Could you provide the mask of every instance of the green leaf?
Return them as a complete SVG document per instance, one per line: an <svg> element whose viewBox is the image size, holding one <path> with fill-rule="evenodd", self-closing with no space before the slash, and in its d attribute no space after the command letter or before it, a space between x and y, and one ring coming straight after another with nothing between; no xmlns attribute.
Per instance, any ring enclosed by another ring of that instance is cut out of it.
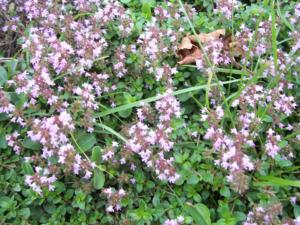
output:
<svg viewBox="0 0 300 225"><path fill-rule="evenodd" d="M111 128L103 124L96 124L97 127L100 127L107 131L113 135L114 135L120 139L121 140L125 142L127 142L127 139L117 132Z"/></svg>
<svg viewBox="0 0 300 225"><path fill-rule="evenodd" d="M9 119L9 118L8 114L4 113L0 113L0 121L4 121Z"/></svg>
<svg viewBox="0 0 300 225"><path fill-rule="evenodd" d="M157 191L154 195L153 200L152 198L152 203L154 207L157 207L160 203L160 193L158 192Z"/></svg>
<svg viewBox="0 0 300 225"><path fill-rule="evenodd" d="M8 71L9 77L12 77L16 72L17 66L18 64L18 60L14 59L11 60L6 62L6 64Z"/></svg>
<svg viewBox="0 0 300 225"><path fill-rule="evenodd" d="M273 118L272 117L268 115L264 115L262 119L264 122L268 122L269 123L273 122Z"/></svg>
<svg viewBox="0 0 300 225"><path fill-rule="evenodd" d="M24 94L10 93L10 96L11 100L17 108L22 108L27 99L27 96Z"/></svg>
<svg viewBox="0 0 300 225"><path fill-rule="evenodd" d="M8 78L7 73L7 72L4 67L0 66L0 86L4 85L6 82Z"/></svg>
<svg viewBox="0 0 300 225"><path fill-rule="evenodd" d="M27 162L24 162L22 165L22 169L24 174L29 175L33 175L34 173L32 166Z"/></svg>
<svg viewBox="0 0 300 225"><path fill-rule="evenodd" d="M298 180L292 180L280 178L272 176L263 176L258 178L260 179L258 180L264 181L266 182L255 182L254 185L259 185L257 186L263 185L263 186L267 185L271 185L286 186L300 187L300 181ZM269 183L266 183L267 182Z"/></svg>
<svg viewBox="0 0 300 225"><path fill-rule="evenodd" d="M29 218L30 214L30 209L28 208L24 208L18 211L20 216L24 218L25 219Z"/></svg>
<svg viewBox="0 0 300 225"><path fill-rule="evenodd" d="M101 189L104 185L105 181L105 177L102 171L101 171L97 169L94 172L93 181L93 185L96 190L97 190Z"/></svg>
<svg viewBox="0 0 300 225"><path fill-rule="evenodd" d="M92 150L92 154L91 159L93 162L98 162L100 161L101 153L101 148L99 146L95 146Z"/></svg>
<svg viewBox="0 0 300 225"><path fill-rule="evenodd" d="M75 134L76 141L77 143L82 150L83 151L85 151L92 148L97 142L96 137L92 134L84 132L79 132Z"/></svg>
<svg viewBox="0 0 300 225"><path fill-rule="evenodd" d="M120 0L123 4L127 4L131 2L131 0Z"/></svg>
<svg viewBox="0 0 300 225"><path fill-rule="evenodd" d="M187 180L187 184L193 184L193 185L197 184L200 180L199 176L197 174L193 173L191 173L188 178Z"/></svg>
<svg viewBox="0 0 300 225"><path fill-rule="evenodd" d="M36 150L40 150L42 146L41 145L40 143L32 141L29 137L25 137L27 138L23 138L25 139L21 142L23 147L27 149Z"/></svg>
<svg viewBox="0 0 300 225"><path fill-rule="evenodd" d="M246 220L247 216L242 212L236 212L235 211L234 216L237 222L241 222Z"/></svg>
<svg viewBox="0 0 300 225"><path fill-rule="evenodd" d="M300 215L300 206L296 205L294 205L294 211L293 209L295 218L299 217Z"/></svg>
<svg viewBox="0 0 300 225"><path fill-rule="evenodd" d="M209 210L205 205L200 203L195 205L193 205L190 203L186 203L184 206L185 211L191 215L194 220L194 222L198 225L210 225L211 223L210 214Z"/></svg>
<svg viewBox="0 0 300 225"><path fill-rule="evenodd" d="M275 156L275 160L276 164L277 164L282 168L287 167L291 167L293 164L291 161L283 158L278 154Z"/></svg>
<svg viewBox="0 0 300 225"><path fill-rule="evenodd" d="M5 132L1 129L0 130L0 149L5 149L7 146L7 144Z"/></svg>
<svg viewBox="0 0 300 225"><path fill-rule="evenodd" d="M132 111L132 109L128 109L126 110L125 110L118 112L119 116L123 118L127 118L131 115Z"/></svg>
<svg viewBox="0 0 300 225"><path fill-rule="evenodd" d="M189 93L185 93L185 94L178 95L178 97L177 97L179 101L184 102L191 98L191 95Z"/></svg>
<svg viewBox="0 0 300 225"><path fill-rule="evenodd" d="M282 141L280 141L278 145L281 149L287 146L288 145L288 141L284 140Z"/></svg>
<svg viewBox="0 0 300 225"><path fill-rule="evenodd" d="M220 193L221 195L227 198L229 198L231 194L229 188L225 186L226 187L221 188Z"/></svg>
<svg viewBox="0 0 300 225"><path fill-rule="evenodd" d="M102 117L115 113L123 111L129 109L139 106L141 106L141 103L150 103L158 100L162 98L164 96L162 95L156 95L156 96L141 100L130 103L123 105L110 109L108 109L100 113L96 114L95 115L95 116ZM196 86L183 89L176 91L175 91L171 94L175 96L182 94L190 92L198 91L200 90L207 89L208 85L198 85L200 86ZM239 82L242 80L240 79L236 79L234 80L219 82L219 83L221 86L227 84ZM218 84L216 83L214 83L209 86L211 87L218 86Z"/></svg>
<svg viewBox="0 0 300 225"><path fill-rule="evenodd" d="M149 19L152 17L151 6L150 4L145 2L145 3L142 4L142 14L144 18L148 20Z"/></svg>
<svg viewBox="0 0 300 225"><path fill-rule="evenodd" d="M0 197L0 210L1 208L0 213L3 209L3 211L7 210L11 208L13 204L13 200L6 196L2 196L4 197Z"/></svg>

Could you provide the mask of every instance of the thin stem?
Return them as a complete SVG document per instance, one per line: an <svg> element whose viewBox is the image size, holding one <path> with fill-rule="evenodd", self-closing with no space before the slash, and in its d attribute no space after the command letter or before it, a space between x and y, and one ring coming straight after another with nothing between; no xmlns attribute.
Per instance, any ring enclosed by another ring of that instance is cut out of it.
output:
<svg viewBox="0 0 300 225"><path fill-rule="evenodd" d="M70 135L72 140L75 144L77 148L85 157L90 163L91 161L90 159L87 155L81 148L77 142L72 132L70 132ZM114 175L104 169L100 166L96 164L94 165L100 170L104 172L105 172L113 177L114 177Z"/></svg>

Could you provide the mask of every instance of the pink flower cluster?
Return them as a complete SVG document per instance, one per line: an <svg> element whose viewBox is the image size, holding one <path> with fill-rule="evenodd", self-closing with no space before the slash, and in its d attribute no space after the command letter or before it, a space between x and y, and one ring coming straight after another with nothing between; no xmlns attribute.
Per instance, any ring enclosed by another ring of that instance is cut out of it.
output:
<svg viewBox="0 0 300 225"><path fill-rule="evenodd" d="M18 137L21 135L16 131L14 131L11 135L7 135L6 138L8 146L9 146L13 149L16 154L20 154L20 153L22 149L22 147L20 141L19 142Z"/></svg>
<svg viewBox="0 0 300 225"><path fill-rule="evenodd" d="M152 18L151 22L149 22L145 28L143 33L139 37L137 41L139 48L139 54L144 57L144 61L142 66L147 68L148 72L155 75L157 81L161 80L163 76L167 79L169 74L171 75L177 72L175 68L167 68L168 65L162 65L161 63L168 55L172 54L174 55L177 47L174 43L178 42L181 33L177 33L172 29L163 27L163 22L161 25L159 22L166 19L178 20L180 18L180 14L172 12L172 7L170 2L170 10L166 11L160 7L155 8L155 14L158 16ZM183 31L183 28L178 28L182 31Z"/></svg>
<svg viewBox="0 0 300 225"><path fill-rule="evenodd" d="M83 85L82 83L82 88L78 87L73 90L74 94L81 96L81 104L84 108L89 109L96 110L98 109L98 105L96 101L95 100L95 96L92 92L94 91L94 89L92 85L88 83L84 83Z"/></svg>
<svg viewBox="0 0 300 225"><path fill-rule="evenodd" d="M175 117L179 117L180 113L180 109L179 104L175 97L171 95L169 90L161 99L156 102L155 107L159 114L158 119L158 123L154 128L149 127L146 123L147 121L151 123L153 119L151 115L150 109L146 106L138 110L138 114L139 120L136 124L130 127L129 132L130 138L126 144L125 148L139 155L144 163L149 167L154 169L157 175L160 180L167 180L172 183L173 183L179 178L179 174L177 174L175 169L173 166L173 157L167 159L165 155L168 152L173 148L173 143L170 139L170 135L172 131L170 124L171 119Z"/></svg>
<svg viewBox="0 0 300 225"><path fill-rule="evenodd" d="M280 150L280 146L279 148L278 144L281 139L280 135L275 135L275 134L274 130L270 129L269 129L267 133L268 133L266 144L265 143L266 152L269 156L273 158L277 155Z"/></svg>
<svg viewBox="0 0 300 225"><path fill-rule="evenodd" d="M64 168L64 172L69 172L75 175L79 175L81 171L85 176L82 178L89 179L93 173L91 172L95 165L86 159L84 159L76 152L74 148L69 142L68 134L75 129L71 116L66 111L62 111L59 115L41 119L34 119L31 125L31 130L27 132L28 136L32 139L30 140L38 142L42 145L42 153L41 157L47 161L48 166L53 166L53 158L57 158L58 165L63 168ZM45 170L47 175L51 175L51 172L54 173L52 177L59 173L59 170L50 171L44 168L37 167L35 176L27 176L26 183L30 185L35 191L40 192L39 185L42 186L49 183L47 179L40 177L40 172ZM34 162L38 162L39 158L31 157L30 160ZM45 172L44 171L43 176L44 176Z"/></svg>
<svg viewBox="0 0 300 225"><path fill-rule="evenodd" d="M28 186L32 188L32 190L41 195L42 195L42 188L46 188L51 191L55 190L53 189L55 188L53 183L57 180L56 176L55 175L51 175L48 169L47 168L35 167L35 174L33 175L26 175L25 182Z"/></svg>
<svg viewBox="0 0 300 225"><path fill-rule="evenodd" d="M162 224L165 225L183 225L184 223L184 218L183 216L179 216L175 219L168 219Z"/></svg>
<svg viewBox="0 0 300 225"><path fill-rule="evenodd" d="M125 62L126 56L124 51L125 51L126 46L124 45L121 46L121 47L117 49L115 55L117 63L114 66L115 73L118 75L116 76L120 78L122 77L127 73L127 69L125 67Z"/></svg>
<svg viewBox="0 0 300 225"><path fill-rule="evenodd" d="M108 204L106 208L106 212L108 213L112 213L117 212L121 210L121 201L126 195L126 193L122 188L118 190L113 189L115 188L108 187L110 188L107 188L102 191L106 196L108 200Z"/></svg>
<svg viewBox="0 0 300 225"><path fill-rule="evenodd" d="M264 206L265 207L256 205L253 209L253 210L248 213L247 218L243 225L250 225L269 224L278 224L295 225L297 224L295 220L290 221L286 222L285 220L280 220L279 217L282 213L282 207L281 203L275 203Z"/></svg>
<svg viewBox="0 0 300 225"><path fill-rule="evenodd" d="M214 11L217 13L218 12L222 13L227 19L231 19L232 18L234 9L238 7L238 1L236 0L217 0L216 3L216 7Z"/></svg>
<svg viewBox="0 0 300 225"><path fill-rule="evenodd" d="M0 89L0 113L4 113L8 114L14 111L15 110L15 106L12 104L10 102L4 91Z"/></svg>

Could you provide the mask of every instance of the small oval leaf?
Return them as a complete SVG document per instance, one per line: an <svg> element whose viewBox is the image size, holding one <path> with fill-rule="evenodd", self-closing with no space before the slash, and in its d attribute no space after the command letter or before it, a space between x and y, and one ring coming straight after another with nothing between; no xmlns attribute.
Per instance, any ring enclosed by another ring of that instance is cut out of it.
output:
<svg viewBox="0 0 300 225"><path fill-rule="evenodd" d="M91 159L93 162L98 162L100 161L101 153L101 148L99 146L95 146L92 150L92 154Z"/></svg>
<svg viewBox="0 0 300 225"><path fill-rule="evenodd" d="M190 203L186 203L184 207L185 211L191 215L197 225L209 225L211 224L210 213L209 209L203 204L199 203L200 204L193 205Z"/></svg>
<svg viewBox="0 0 300 225"><path fill-rule="evenodd" d="M101 189L104 185L105 181L105 177L103 173L103 172L98 169L97 168L94 172L93 181L93 185L96 190L97 190Z"/></svg>

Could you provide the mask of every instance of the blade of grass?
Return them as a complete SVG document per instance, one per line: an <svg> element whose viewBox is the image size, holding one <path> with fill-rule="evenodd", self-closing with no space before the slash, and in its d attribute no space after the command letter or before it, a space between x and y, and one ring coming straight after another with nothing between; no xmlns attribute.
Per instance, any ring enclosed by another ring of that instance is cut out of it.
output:
<svg viewBox="0 0 300 225"><path fill-rule="evenodd" d="M285 186L300 187L300 181L298 180L293 180L285 179L277 177L271 176L263 176L258 178L260 181L254 183L257 185L264 184L264 182L266 182L273 185L281 186ZM263 182L260 182L261 180Z"/></svg>
<svg viewBox="0 0 300 225"><path fill-rule="evenodd" d="M247 74L245 75L250 75L252 74L247 71L234 69L222 68L215 68L214 72L215 71L216 72L225 73L229 73L238 75L242 75ZM193 65L181 65L179 66L193 68L197 68L197 66Z"/></svg>
<svg viewBox="0 0 300 225"><path fill-rule="evenodd" d="M162 95L159 95L152 97L134 102L124 105L120 106L110 109L104 111L99 113L95 114L96 117L102 117L115 113L126 110L132 108L136 107L141 106L141 103L150 103L158 100L162 98L164 96ZM207 85L198 85L200 86L196 86L179 90L172 93L172 95L176 96L182 94L190 92L202 90L207 88ZM222 82L220 82L222 86L226 84L240 82L241 79L237 79L228 81ZM217 86L216 82L210 85L213 86Z"/></svg>
<svg viewBox="0 0 300 225"><path fill-rule="evenodd" d="M291 31L295 31L295 29L290 22L286 19L285 15L283 15L280 9L280 2L281 1L277 0L277 14L283 22Z"/></svg>
<svg viewBox="0 0 300 225"><path fill-rule="evenodd" d="M275 71L275 75L278 76L277 74L278 62L277 42L277 34L276 25L275 8L275 4L274 0L272 2L271 13L271 17L272 21L271 24L272 42L272 50L274 63Z"/></svg>
<svg viewBox="0 0 300 225"><path fill-rule="evenodd" d="M107 131L111 134L117 137L124 142L127 142L127 139L117 132L111 128L103 124L101 124L97 123L96 126L102 128Z"/></svg>

